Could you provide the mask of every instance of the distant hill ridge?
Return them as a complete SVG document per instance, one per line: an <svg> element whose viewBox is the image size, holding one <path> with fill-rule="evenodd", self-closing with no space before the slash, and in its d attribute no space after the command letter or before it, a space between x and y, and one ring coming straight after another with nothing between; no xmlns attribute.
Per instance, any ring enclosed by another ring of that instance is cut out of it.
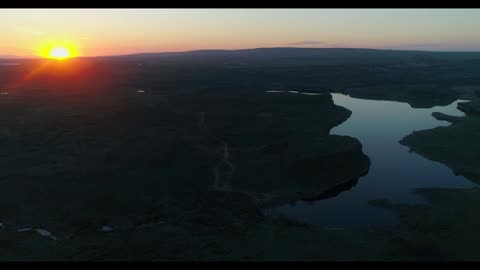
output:
<svg viewBox="0 0 480 270"><path fill-rule="evenodd" d="M394 52L399 53L435 53L437 52L419 51L397 50L367 49L369 48L305 48L283 47L273 47L271 48L256 48L250 49L228 50L196 50L179 52L143 53L120 55L117 57L134 56L212 56L241 55L247 55L268 54L273 55L277 54L284 55L294 55L298 56L305 55L311 56L312 55L321 55L333 53L390 53Z"/></svg>
<svg viewBox="0 0 480 270"><path fill-rule="evenodd" d="M16 59L21 58L21 57L14 55L0 55L0 59Z"/></svg>
<svg viewBox="0 0 480 270"><path fill-rule="evenodd" d="M416 56L439 57L452 57L456 58L460 56L463 59L480 59L480 52L443 52L431 51L409 50L371 49L367 48L309 48L287 47L273 47L271 48L261 48L230 50L216 49L206 50L197 50L178 52L153 52L106 56L98 56L94 58L127 58L135 59L156 58L161 57L168 58L179 57L177 58L196 57L245 57L266 58L318 57L339 57L343 58L348 57L395 57ZM0 59L20 59L21 57L10 55L0 55ZM92 58L94 57L80 57L83 58Z"/></svg>
<svg viewBox="0 0 480 270"><path fill-rule="evenodd" d="M443 57L460 56L464 59L472 58L480 59L480 52L437 52L429 51L407 50L374 49L362 48L305 48L283 47L275 47L273 48L262 48L231 50L197 50L181 52L144 53L114 56L111 57L149 58L164 57L175 57L256 57L260 58L297 57L339 57L343 58L348 57L399 57L412 56Z"/></svg>

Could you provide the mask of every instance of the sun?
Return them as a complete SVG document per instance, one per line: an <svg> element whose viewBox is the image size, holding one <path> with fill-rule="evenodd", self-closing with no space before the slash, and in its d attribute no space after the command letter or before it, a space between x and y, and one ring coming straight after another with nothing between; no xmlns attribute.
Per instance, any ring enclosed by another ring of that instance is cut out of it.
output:
<svg viewBox="0 0 480 270"><path fill-rule="evenodd" d="M37 55L43 58L46 58L58 60L62 60L79 57L81 54L78 48L78 44L70 40L54 39L49 39L40 43L35 46L36 47Z"/></svg>
<svg viewBox="0 0 480 270"><path fill-rule="evenodd" d="M60 60L72 57L72 53L70 49L66 47L62 46L57 46L53 47L49 50L48 55L51 58L59 59Z"/></svg>

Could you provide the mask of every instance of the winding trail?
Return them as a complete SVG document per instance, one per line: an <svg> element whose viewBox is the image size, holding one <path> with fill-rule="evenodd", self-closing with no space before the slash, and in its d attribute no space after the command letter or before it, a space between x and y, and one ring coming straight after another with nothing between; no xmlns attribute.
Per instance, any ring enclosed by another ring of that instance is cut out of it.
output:
<svg viewBox="0 0 480 270"><path fill-rule="evenodd" d="M223 146L221 152L222 150L222 157L220 161L214 165L213 169L213 179L214 177L213 187L215 190L224 191L231 191L231 181L235 168L235 167L230 160L230 147L226 142L212 134L211 136L215 139L214 140L220 141ZM199 116L198 127L207 131L209 130L206 124L205 125L206 119L206 112L199 112Z"/></svg>
<svg viewBox="0 0 480 270"><path fill-rule="evenodd" d="M213 168L213 189L217 191L226 192L232 192L231 180L233 176L235 170L235 166L231 161L231 149L235 148L230 147L228 143L216 136L212 134L211 135L212 138L217 141L220 141L223 146L221 150L222 150L222 158ZM243 191L237 190L236 192L242 193L252 198L252 202L260 212L262 208L259 202L273 198L275 195L271 193L259 193ZM198 127L210 133L207 125L206 124L206 112L200 112L199 115ZM257 151L264 148L268 145L261 145L263 146L251 147L247 151ZM264 220L271 225L273 224L272 220L266 215L262 215Z"/></svg>
<svg viewBox="0 0 480 270"><path fill-rule="evenodd" d="M223 142L223 152L222 159L215 166L213 170L214 178L214 188L218 190L227 191L231 191L231 186L230 181L233 175L235 169L234 165L230 162L230 154L229 147L227 143Z"/></svg>

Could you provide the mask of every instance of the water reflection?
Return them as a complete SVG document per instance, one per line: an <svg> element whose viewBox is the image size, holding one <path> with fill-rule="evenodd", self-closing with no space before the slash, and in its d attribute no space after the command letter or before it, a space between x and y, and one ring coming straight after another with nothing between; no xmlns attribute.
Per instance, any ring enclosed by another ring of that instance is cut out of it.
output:
<svg viewBox="0 0 480 270"><path fill-rule="evenodd" d="M386 210L367 205L368 200L382 198L387 198L393 202L412 203L422 202L422 198L414 193L413 189L430 187L465 188L476 186L462 176L455 176L453 172L443 164L429 160L415 153L409 151L408 147L399 144L399 140L414 131L450 125L447 121L439 121L432 117L431 113L436 111L455 116L463 116L462 112L456 109L459 100L447 106L438 106L427 109L415 109L405 103L397 102L357 99L341 94L332 94L335 104L345 107L352 111L351 117L345 122L331 130L330 134L347 135L359 139L363 146L363 151L371 158L371 166L368 174L360 178L355 186L340 193L336 197L310 202L298 202L271 210L288 216L294 219L314 224L333 226L343 226L351 224L376 225L388 224L395 221L395 216Z"/></svg>

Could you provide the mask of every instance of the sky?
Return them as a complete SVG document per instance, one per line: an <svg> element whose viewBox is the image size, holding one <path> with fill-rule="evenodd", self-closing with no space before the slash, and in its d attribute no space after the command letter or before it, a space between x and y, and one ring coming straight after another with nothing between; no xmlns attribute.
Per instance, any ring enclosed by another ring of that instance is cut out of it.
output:
<svg viewBox="0 0 480 270"><path fill-rule="evenodd" d="M442 51L480 51L480 9L272 9L0 9L0 32L2 39L0 46L0 55L33 56L41 55L45 47L57 44L67 44L75 49L77 55L85 56L114 55L147 52L166 52L211 49L239 49L265 47L334 47L421 50Z"/></svg>

